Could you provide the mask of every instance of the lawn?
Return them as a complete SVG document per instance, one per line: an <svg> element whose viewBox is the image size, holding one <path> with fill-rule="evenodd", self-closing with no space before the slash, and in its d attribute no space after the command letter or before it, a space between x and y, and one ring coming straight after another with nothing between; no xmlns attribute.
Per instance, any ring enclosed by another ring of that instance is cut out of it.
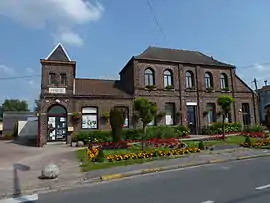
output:
<svg viewBox="0 0 270 203"><path fill-rule="evenodd" d="M228 137L224 140L212 140L204 141L204 143L206 146L210 146L227 145L239 145L244 142L245 138L244 136L230 136ZM189 147L198 146L198 145L200 141L185 141L186 145L187 143ZM258 140L255 138L251 138L251 142L252 141Z"/></svg>

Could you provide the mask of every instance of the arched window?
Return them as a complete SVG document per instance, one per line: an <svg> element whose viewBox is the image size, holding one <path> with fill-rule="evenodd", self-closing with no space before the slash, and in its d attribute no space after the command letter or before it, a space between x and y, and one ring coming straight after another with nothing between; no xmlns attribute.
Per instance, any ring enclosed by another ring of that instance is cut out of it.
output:
<svg viewBox="0 0 270 203"><path fill-rule="evenodd" d="M186 74L186 88L193 88L194 86L194 76L192 72L191 71L187 71Z"/></svg>
<svg viewBox="0 0 270 203"><path fill-rule="evenodd" d="M147 68L144 73L145 83L146 86L153 85L155 84L154 71L152 69L148 68Z"/></svg>
<svg viewBox="0 0 270 203"><path fill-rule="evenodd" d="M165 70L163 74L164 80L164 86L165 88L169 86L173 86L173 75L171 71L169 70Z"/></svg>
<svg viewBox="0 0 270 203"><path fill-rule="evenodd" d="M223 72L220 76L220 88L222 89L224 89L228 88L228 78L226 74L224 73Z"/></svg>
<svg viewBox="0 0 270 203"><path fill-rule="evenodd" d="M206 89L211 88L213 88L213 78L211 73L207 72L205 74L205 85Z"/></svg>
<svg viewBox="0 0 270 203"><path fill-rule="evenodd" d="M64 115L68 114L66 112L66 110L63 106L59 105L53 105L50 109L49 107L48 114L49 115Z"/></svg>
<svg viewBox="0 0 270 203"><path fill-rule="evenodd" d="M85 107L83 108L82 109L82 129L97 129L98 127L98 108L96 107Z"/></svg>

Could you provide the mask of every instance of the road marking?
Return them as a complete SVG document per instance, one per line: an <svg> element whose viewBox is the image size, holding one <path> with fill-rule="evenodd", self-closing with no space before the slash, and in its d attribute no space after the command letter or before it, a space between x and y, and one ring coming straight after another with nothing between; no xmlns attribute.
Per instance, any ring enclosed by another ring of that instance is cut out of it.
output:
<svg viewBox="0 0 270 203"><path fill-rule="evenodd" d="M270 184L262 186L256 188L256 190L262 190L270 187Z"/></svg>
<svg viewBox="0 0 270 203"><path fill-rule="evenodd" d="M32 194L34 195L21 196L19 197L6 199L0 200L0 203L17 203L32 202L38 200L38 194Z"/></svg>
<svg viewBox="0 0 270 203"><path fill-rule="evenodd" d="M201 202L204 203L214 203L214 201L209 200L207 201Z"/></svg>

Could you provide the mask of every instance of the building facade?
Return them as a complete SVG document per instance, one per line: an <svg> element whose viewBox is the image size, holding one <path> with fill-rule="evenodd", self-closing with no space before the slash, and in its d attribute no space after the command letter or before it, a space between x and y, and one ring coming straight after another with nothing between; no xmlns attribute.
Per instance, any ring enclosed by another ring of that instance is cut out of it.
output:
<svg viewBox="0 0 270 203"><path fill-rule="evenodd" d="M126 65L120 72L120 80L81 79L76 77L76 62L71 60L68 55L63 46L59 43L46 59L41 60L42 69L41 92L41 102L38 146L42 146L49 141L65 140L69 143L71 138L70 133L86 130L105 129L109 127L102 117L102 115L106 114L111 108L116 107L123 109L127 113L127 117L125 121L125 127L132 127L133 110L132 107L134 99L138 97L145 97L156 104L160 112L165 113L165 117L158 121L153 121L148 125L172 125L181 124L189 126L192 134L199 134L202 127L218 120L217 113L219 110L217 103L217 97L221 95L230 95L235 99L230 116L230 121L235 122L235 121L242 122L246 125L254 124L258 122L258 111L255 93L236 75L234 66L216 60L199 52L152 47L147 48L144 52L137 56L133 56ZM82 116L75 123L71 116L78 113Z"/></svg>
<svg viewBox="0 0 270 203"><path fill-rule="evenodd" d="M265 107L270 104L270 85L267 85L266 83L266 85L262 87L262 88L258 90L259 108L259 110L260 122L263 123L265 122L265 118L266 114Z"/></svg>

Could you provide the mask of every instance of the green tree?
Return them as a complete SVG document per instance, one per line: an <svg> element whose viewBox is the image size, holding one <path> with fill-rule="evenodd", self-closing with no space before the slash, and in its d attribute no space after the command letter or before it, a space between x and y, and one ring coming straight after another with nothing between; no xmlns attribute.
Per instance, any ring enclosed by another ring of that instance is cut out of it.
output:
<svg viewBox="0 0 270 203"><path fill-rule="evenodd" d="M39 112L40 110L40 100L35 100L34 106L34 110L35 112Z"/></svg>
<svg viewBox="0 0 270 203"><path fill-rule="evenodd" d="M122 140L122 132L124 121L125 115L124 117L124 112L123 112L120 110L114 108L110 110L110 123L112 131L113 142L118 142Z"/></svg>
<svg viewBox="0 0 270 203"><path fill-rule="evenodd" d="M8 111L29 111L28 105L26 101L22 100L14 99L6 99L2 105L3 112Z"/></svg>
<svg viewBox="0 0 270 203"><path fill-rule="evenodd" d="M228 117L231 110L231 105L234 101L234 98L230 96L226 95L221 95L223 96L218 97L217 102L221 109L221 112L220 113L222 117L222 121L223 135L224 140L225 138L225 118L227 118Z"/></svg>
<svg viewBox="0 0 270 203"><path fill-rule="evenodd" d="M4 120L3 119L3 109L1 105L0 107L0 121Z"/></svg>
<svg viewBox="0 0 270 203"><path fill-rule="evenodd" d="M144 98L140 97L142 98L139 98L135 99L134 104L134 109L138 114L138 118L141 120L143 129L142 146L142 151L144 148L144 139L146 136L146 128L147 124L151 122L155 117L157 113L157 108L156 104L154 104L148 101L148 99Z"/></svg>

